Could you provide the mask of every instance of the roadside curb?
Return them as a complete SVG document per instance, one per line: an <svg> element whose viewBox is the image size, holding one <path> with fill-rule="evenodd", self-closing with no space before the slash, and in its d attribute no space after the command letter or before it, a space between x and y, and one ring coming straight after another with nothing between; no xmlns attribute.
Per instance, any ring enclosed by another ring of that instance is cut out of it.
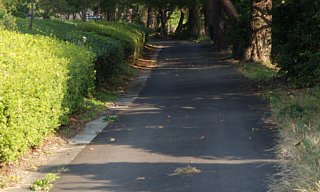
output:
<svg viewBox="0 0 320 192"><path fill-rule="evenodd" d="M49 173L61 174L65 171L64 167L72 162L83 149L101 132L108 126L108 123L104 121L105 116L102 116L97 119L86 124L83 132L68 140L68 143L57 150L50 156L46 164L39 167L38 171L26 171L25 176L23 180L19 186L12 188L4 189L5 192L27 192L31 191L30 186L36 179L43 178ZM108 113L118 113L118 111L125 111L138 97L144 86L146 82L149 78L151 74L152 69L145 70L141 70L139 75L136 79L129 83L127 92L122 96L115 102L115 107L108 108ZM157 60L158 57L162 49L161 48L157 48L152 56L151 60Z"/></svg>

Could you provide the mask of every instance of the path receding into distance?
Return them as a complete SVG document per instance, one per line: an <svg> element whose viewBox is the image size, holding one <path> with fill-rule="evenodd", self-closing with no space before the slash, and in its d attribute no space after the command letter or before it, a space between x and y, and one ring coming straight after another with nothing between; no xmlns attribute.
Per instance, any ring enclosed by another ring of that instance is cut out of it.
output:
<svg viewBox="0 0 320 192"><path fill-rule="evenodd" d="M257 97L242 85L245 80L233 66L226 61L219 59L219 54L213 54L213 47L208 43L162 42L165 47L159 56L159 67L153 70L150 77L140 95L128 110L119 115L119 120L106 128L92 143L84 149L68 167L69 171L61 175L60 179L55 185L54 192L66 191L85 192L89 191L126 192L261 192L267 191L268 177L274 173L273 164L273 155L269 150L273 145L274 135L270 126L262 120L269 115L266 102ZM188 166L196 167L201 173L189 175L179 175L174 171L178 168L183 168Z"/></svg>

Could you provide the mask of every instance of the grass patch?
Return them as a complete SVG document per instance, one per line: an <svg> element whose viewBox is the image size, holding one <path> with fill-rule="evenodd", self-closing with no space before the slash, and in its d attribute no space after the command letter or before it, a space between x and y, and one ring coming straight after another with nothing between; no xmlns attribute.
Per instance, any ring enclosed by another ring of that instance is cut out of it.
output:
<svg viewBox="0 0 320 192"><path fill-rule="evenodd" d="M274 118L278 124L279 128L279 134L280 138L276 150L278 157L282 162L279 166L281 171L278 173L279 178L275 179L271 187L273 191L315 191L320 192L320 118L320 88L318 87L313 89L289 91L278 90L270 95L269 99Z"/></svg>
<svg viewBox="0 0 320 192"><path fill-rule="evenodd" d="M240 69L243 74L248 78L251 80L258 81L266 81L271 79L277 76L277 71L274 69L273 69L261 64L251 63L240 63Z"/></svg>
<svg viewBox="0 0 320 192"><path fill-rule="evenodd" d="M279 171L275 176L273 181L270 187L270 191L284 192L291 191L307 192L311 191L316 192L320 192L320 101L320 87L316 87L305 89L292 89L288 82L279 86L269 85L262 90L269 101L272 114L272 120L277 123L278 128L278 140L275 149L277 157L280 161L278 165ZM255 64L240 64L240 70L245 76L259 84L267 81L277 76L276 71L272 69L267 69L263 66ZM274 84L274 81L269 81L269 83Z"/></svg>
<svg viewBox="0 0 320 192"><path fill-rule="evenodd" d="M119 94L118 91L101 91L96 93L93 97L89 98L85 98L83 107L70 117L68 125L62 126L61 127L58 132L58 135L62 137L63 138L70 138L82 131L86 123L91 121L101 116L106 114L106 110L108 106L109 106L117 99Z"/></svg>
<svg viewBox="0 0 320 192"><path fill-rule="evenodd" d="M106 115L104 119L104 121L109 122L107 123L111 123L114 122L118 120L118 116L116 115Z"/></svg>
<svg viewBox="0 0 320 192"><path fill-rule="evenodd" d="M30 187L32 191L49 191L52 187L53 189L53 182L57 180L58 178L59 180L59 176L58 176L55 174L50 173L46 175L45 178L35 180L31 186L32 187Z"/></svg>

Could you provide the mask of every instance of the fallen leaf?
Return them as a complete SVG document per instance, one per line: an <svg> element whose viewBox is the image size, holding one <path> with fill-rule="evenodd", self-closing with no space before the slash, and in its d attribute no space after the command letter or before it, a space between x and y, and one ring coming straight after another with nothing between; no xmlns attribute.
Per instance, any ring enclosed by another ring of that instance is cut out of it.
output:
<svg viewBox="0 0 320 192"><path fill-rule="evenodd" d="M141 180L145 180L147 178L143 177L137 177L136 179L137 181Z"/></svg>
<svg viewBox="0 0 320 192"><path fill-rule="evenodd" d="M115 142L117 140L114 138L109 138L108 141L111 142Z"/></svg>

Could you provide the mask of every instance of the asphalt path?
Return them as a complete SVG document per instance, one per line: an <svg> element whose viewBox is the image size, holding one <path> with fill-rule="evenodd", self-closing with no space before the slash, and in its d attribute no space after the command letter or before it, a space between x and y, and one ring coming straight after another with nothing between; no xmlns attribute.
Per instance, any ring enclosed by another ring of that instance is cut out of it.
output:
<svg viewBox="0 0 320 192"><path fill-rule="evenodd" d="M273 146L274 134L271 126L264 120L269 114L267 103L255 95L243 85L246 80L239 73L232 64L223 59L223 54L215 53L210 43L162 42L164 48L159 56L158 67L152 70L151 75L140 95L128 109L120 115L118 121L105 128L76 158L55 185L53 192L67 191L154 192L260 192L267 191L268 178L274 173L273 165L274 157L270 150ZM180 170L191 170L189 174Z"/></svg>

